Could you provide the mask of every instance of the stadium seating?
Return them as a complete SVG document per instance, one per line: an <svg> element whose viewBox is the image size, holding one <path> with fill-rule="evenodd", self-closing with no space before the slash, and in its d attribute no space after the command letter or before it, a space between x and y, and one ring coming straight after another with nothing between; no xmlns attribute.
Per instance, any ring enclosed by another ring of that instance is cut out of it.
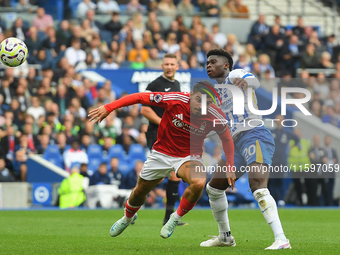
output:
<svg viewBox="0 0 340 255"><path fill-rule="evenodd" d="M87 153L89 161L88 168L89 170L96 171L101 163L103 162L103 155L101 146L93 144L94 145L89 145L88 150L87 148Z"/></svg>
<svg viewBox="0 0 340 255"><path fill-rule="evenodd" d="M63 168L63 159L58 146L56 145L49 145L44 152L43 157L45 159L59 167Z"/></svg>
<svg viewBox="0 0 340 255"><path fill-rule="evenodd" d="M145 161L146 159L144 148L139 144L132 144L129 149L128 156L129 160L132 161L138 159Z"/></svg>
<svg viewBox="0 0 340 255"><path fill-rule="evenodd" d="M109 160L114 157L119 159L120 163L125 163L127 162L127 158L123 148L122 145L118 144L115 145L110 148L108 155L109 159Z"/></svg>

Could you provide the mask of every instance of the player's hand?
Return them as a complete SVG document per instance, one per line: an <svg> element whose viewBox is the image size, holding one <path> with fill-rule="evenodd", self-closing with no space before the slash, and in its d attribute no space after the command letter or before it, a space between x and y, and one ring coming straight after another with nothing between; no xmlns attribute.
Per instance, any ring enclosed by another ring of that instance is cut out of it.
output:
<svg viewBox="0 0 340 255"><path fill-rule="evenodd" d="M229 186L231 186L232 190L235 188L236 175L235 172L227 172L226 175L228 182Z"/></svg>
<svg viewBox="0 0 340 255"><path fill-rule="evenodd" d="M88 121L92 122L93 120L93 124L99 123L106 118L109 114L106 110L104 106L100 106L102 107L99 107L90 111L88 115L89 118L90 116L90 120Z"/></svg>
<svg viewBox="0 0 340 255"><path fill-rule="evenodd" d="M248 84L246 80L242 78L238 77L234 79L233 84L237 87L241 88L242 86L243 90L247 90L248 88Z"/></svg>

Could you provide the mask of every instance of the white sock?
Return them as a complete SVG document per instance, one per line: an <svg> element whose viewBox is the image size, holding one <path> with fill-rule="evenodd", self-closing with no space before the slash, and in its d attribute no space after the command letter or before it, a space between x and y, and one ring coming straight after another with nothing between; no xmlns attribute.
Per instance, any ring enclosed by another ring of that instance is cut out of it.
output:
<svg viewBox="0 0 340 255"><path fill-rule="evenodd" d="M181 219L183 216L178 215L176 210L174 213L174 217L179 220L181 220Z"/></svg>
<svg viewBox="0 0 340 255"><path fill-rule="evenodd" d="M219 237L221 241L227 242L230 236L231 236L227 208L228 210L228 203L226 195L224 190L220 190L212 187L208 183L206 187L207 192L209 196L209 201L214 217L218 224L219 230Z"/></svg>
<svg viewBox="0 0 340 255"><path fill-rule="evenodd" d="M253 195L256 200L257 201L263 215L267 222L271 227L275 237L275 239L282 239L280 240L285 241L287 240L284 234L284 233L279 217L276 203L274 199L270 194L269 190L267 188L263 188L261 189L257 189L257 190L253 192Z"/></svg>

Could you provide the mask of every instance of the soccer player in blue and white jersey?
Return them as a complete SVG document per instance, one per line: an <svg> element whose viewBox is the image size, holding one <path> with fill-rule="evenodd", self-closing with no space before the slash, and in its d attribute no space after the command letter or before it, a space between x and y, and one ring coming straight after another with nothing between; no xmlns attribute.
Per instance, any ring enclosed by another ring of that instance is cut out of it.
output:
<svg viewBox="0 0 340 255"><path fill-rule="evenodd" d="M257 89L260 85L258 80L255 76L240 69L233 70L233 60L231 56L227 51L220 49L215 49L208 52L207 57L206 69L209 77L216 80L218 84L228 84L243 88L243 93L245 98L244 109L244 115L233 115L233 97L231 91L227 89L216 89L222 101L222 110L225 114L228 121L230 131L234 140L235 150L234 159L235 167L239 170L241 166L248 166L256 171L248 172L249 184L254 197L258 203L264 217L267 222L271 227L275 237L275 242L265 249L274 250L291 248L290 244L284 233L279 217L276 203L267 188L269 176L269 171L265 172L263 169L271 165L275 146L272 134L266 127L260 125L263 123L259 121L256 127L256 121L251 122L252 126L248 125L248 120L261 119L263 118L250 112L248 104L248 86ZM229 172L225 173L219 172L215 172L213 177L207 185L207 192L209 196L209 200L213 213L215 219L218 223L219 229L219 236L210 239L201 243L201 247L226 246L236 246L235 238L231 235L227 211L228 203L225 191L231 184L233 189L235 179L240 177L238 173ZM257 109L257 100L255 92L253 92L253 106ZM222 166L226 164L226 159L224 154L218 164Z"/></svg>

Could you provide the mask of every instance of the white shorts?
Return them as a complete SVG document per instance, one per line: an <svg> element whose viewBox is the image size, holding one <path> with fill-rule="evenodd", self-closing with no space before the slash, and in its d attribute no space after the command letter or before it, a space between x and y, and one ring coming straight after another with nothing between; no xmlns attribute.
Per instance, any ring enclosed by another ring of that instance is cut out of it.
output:
<svg viewBox="0 0 340 255"><path fill-rule="evenodd" d="M150 181L166 177L170 177L172 171L175 171L177 177L177 172L180 167L186 162L191 161L198 161L204 164L202 157L196 156L178 157L174 157L152 150L144 164L142 169L140 173L140 177L145 180Z"/></svg>

